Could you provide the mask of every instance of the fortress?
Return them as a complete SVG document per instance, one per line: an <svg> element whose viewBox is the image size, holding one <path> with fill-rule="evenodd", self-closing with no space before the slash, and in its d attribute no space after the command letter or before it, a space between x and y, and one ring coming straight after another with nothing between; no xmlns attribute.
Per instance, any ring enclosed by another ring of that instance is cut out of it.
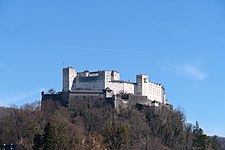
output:
<svg viewBox="0 0 225 150"><path fill-rule="evenodd" d="M165 89L162 85L158 83L150 82L147 75L142 74L136 75L136 82L125 81L120 79L120 74L118 71L110 70L106 70L90 72L86 70L82 72L78 72L72 67L63 68L63 76L62 91L57 93L46 93L42 92L42 103L43 109L48 108L48 104L43 104L49 100L53 100L54 103L59 103L59 104L69 108L71 110L75 109L79 103L89 102L91 106L94 102L99 103L103 103L108 104L113 107L118 111L122 108L131 107L135 105L139 104L143 106L168 106L172 108L172 105L168 104L165 93Z"/></svg>
<svg viewBox="0 0 225 150"><path fill-rule="evenodd" d="M162 85L157 83L151 82L148 79L148 75L140 74L141 75L136 75L136 83L121 80L120 77L120 73L116 71L112 70L108 70L89 72L90 71L86 70L83 72L76 72L75 68L69 67L63 69L63 87L62 91L65 92L71 91L86 90L96 90L101 91L105 89L111 90L113 95L118 95L116 94L124 93L131 94L139 96L146 96L150 103L154 101L160 104L167 104L166 96L165 93L165 89Z"/></svg>

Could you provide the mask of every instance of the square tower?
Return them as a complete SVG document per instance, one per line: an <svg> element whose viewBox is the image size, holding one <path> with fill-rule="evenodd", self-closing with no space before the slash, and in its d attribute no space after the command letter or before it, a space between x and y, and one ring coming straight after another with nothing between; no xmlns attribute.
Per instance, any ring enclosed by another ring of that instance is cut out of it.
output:
<svg viewBox="0 0 225 150"><path fill-rule="evenodd" d="M148 96L149 99L149 84L148 75L146 75L140 74L142 75L137 75L136 78L137 87L136 90L138 91L134 92L138 95L144 96Z"/></svg>
<svg viewBox="0 0 225 150"><path fill-rule="evenodd" d="M120 80L120 75L118 71L113 70L112 72L111 70L111 77L112 79L110 80Z"/></svg>
<svg viewBox="0 0 225 150"><path fill-rule="evenodd" d="M77 75L77 73L76 73L74 68L70 67L66 67L68 68L63 68L63 87L62 91L65 92L71 91L74 79Z"/></svg>

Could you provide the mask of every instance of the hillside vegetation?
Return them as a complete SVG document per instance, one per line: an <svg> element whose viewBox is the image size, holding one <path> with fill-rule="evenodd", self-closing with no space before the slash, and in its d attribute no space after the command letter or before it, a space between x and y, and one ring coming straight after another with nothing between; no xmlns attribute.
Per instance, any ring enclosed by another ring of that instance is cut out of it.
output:
<svg viewBox="0 0 225 150"><path fill-rule="evenodd" d="M221 138L215 136L211 137L207 136L199 126L198 122L194 125L186 123L185 115L181 109L177 109L173 110L166 107L146 107L139 105L116 112L112 105L111 105L105 100L93 101L89 100L85 100L79 103L69 110L66 108L51 100L50 100L43 103L47 109L41 110L40 102L35 102L31 104L27 104L21 107L0 108L0 145L13 143L16 144L18 149L51 150L128 150L214 150L219 150L224 149Z"/></svg>

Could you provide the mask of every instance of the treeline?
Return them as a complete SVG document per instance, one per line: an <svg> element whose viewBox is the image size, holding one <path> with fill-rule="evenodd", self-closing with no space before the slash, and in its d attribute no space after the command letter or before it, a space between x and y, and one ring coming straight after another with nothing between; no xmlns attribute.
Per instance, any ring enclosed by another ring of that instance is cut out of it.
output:
<svg viewBox="0 0 225 150"><path fill-rule="evenodd" d="M173 110L166 107L146 107L139 105L122 110L119 112L115 111L112 105L105 100L94 101L88 100L81 101L79 102L69 110L66 108L51 100L47 100L42 104L46 108L41 110L41 106L39 102L35 102L31 104L27 104L19 108L15 106L8 108L0 108L0 145L7 144L16 144L17 149L52 150L129 150L220 150L224 149L221 138L207 136L199 126L198 122L194 125L186 123L185 115L181 109L177 109Z"/></svg>

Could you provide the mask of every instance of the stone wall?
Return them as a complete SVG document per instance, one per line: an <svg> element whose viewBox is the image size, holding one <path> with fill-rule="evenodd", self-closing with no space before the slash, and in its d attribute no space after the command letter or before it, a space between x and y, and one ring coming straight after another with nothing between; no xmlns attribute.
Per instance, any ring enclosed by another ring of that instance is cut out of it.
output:
<svg viewBox="0 0 225 150"><path fill-rule="evenodd" d="M43 94L42 97L42 110L46 110L47 108L49 111L49 107L48 104L54 105L51 107L57 107L57 105L60 105L66 107L70 109L79 102L83 100L84 101L91 101L96 100L105 99L105 96L103 92L102 91L86 90L79 90L75 92L60 92L56 94Z"/></svg>
<svg viewBox="0 0 225 150"><path fill-rule="evenodd" d="M112 97L106 98L106 94L107 90L103 91L89 90L77 90L79 91L71 92L62 92L55 94L43 94L42 97L42 110L46 110L48 111L55 110L59 105L62 106L69 108L71 110L77 109L78 106L82 106L85 105L85 107L90 107L94 104L97 108L98 105L104 106L105 105L112 107L113 107L118 111L125 108L129 108L133 107L138 104L146 106L156 106L158 107L162 105L156 102L149 100L147 96L141 96L130 94L118 94ZM168 104L163 105L169 108L173 108L173 106ZM82 109L84 108L79 108Z"/></svg>
<svg viewBox="0 0 225 150"><path fill-rule="evenodd" d="M74 80L72 88L72 91L79 90L100 90L104 89L104 83L105 85L103 75L100 74L100 76L83 77L76 77Z"/></svg>
<svg viewBox="0 0 225 150"><path fill-rule="evenodd" d="M150 105L151 103L150 99L149 101L147 97L148 96L139 96L131 94L119 94L115 96L114 105L115 109L118 111L122 110L121 109L135 106L137 104Z"/></svg>

